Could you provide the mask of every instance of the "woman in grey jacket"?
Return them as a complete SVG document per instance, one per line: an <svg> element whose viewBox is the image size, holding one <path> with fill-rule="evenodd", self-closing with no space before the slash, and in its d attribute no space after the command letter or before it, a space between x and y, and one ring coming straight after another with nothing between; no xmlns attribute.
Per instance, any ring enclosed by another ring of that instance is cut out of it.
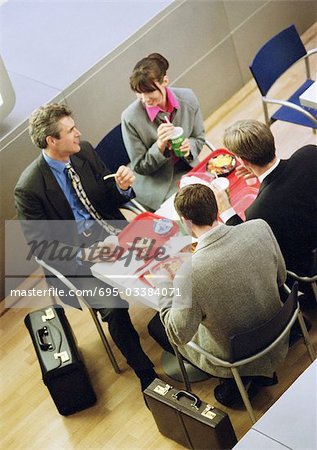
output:
<svg viewBox="0 0 317 450"><path fill-rule="evenodd" d="M177 190L177 184L182 175L187 172L198 163L198 156L205 142L204 125L198 101L192 90L183 88L167 88L169 81L166 73L169 66L168 62L161 54L154 53L139 61L134 68L130 80L130 85L138 98L122 114L122 130L124 142L131 161L131 166L136 176L134 188L138 199L142 204L150 209L155 210ZM173 131L175 126L181 126L184 131L185 139L180 149L183 153L183 157L176 157L170 147L169 138Z"/></svg>

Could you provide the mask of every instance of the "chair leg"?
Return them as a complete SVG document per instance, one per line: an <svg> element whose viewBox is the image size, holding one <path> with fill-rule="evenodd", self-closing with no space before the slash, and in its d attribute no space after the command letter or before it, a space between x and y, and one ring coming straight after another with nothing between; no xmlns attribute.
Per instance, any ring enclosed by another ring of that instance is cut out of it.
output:
<svg viewBox="0 0 317 450"><path fill-rule="evenodd" d="M257 421L256 420L253 409L248 396L238 371L237 368L231 368L232 373L240 393L248 413L253 424Z"/></svg>
<svg viewBox="0 0 317 450"><path fill-rule="evenodd" d="M306 346L308 353L312 362L316 359L316 355L311 341L306 327L305 322L302 315L301 311L299 309L298 318L298 319L303 336L304 342Z"/></svg>
<svg viewBox="0 0 317 450"><path fill-rule="evenodd" d="M315 281L311 286L315 297L317 303L317 285Z"/></svg>
<svg viewBox="0 0 317 450"><path fill-rule="evenodd" d="M187 391L191 392L191 386L189 380L184 363L183 359L176 346L171 343L171 345L173 348L178 361L178 362L181 372L183 380L183 382Z"/></svg>
<svg viewBox="0 0 317 450"><path fill-rule="evenodd" d="M110 346L103 329L101 325L97 316L97 312L92 308L88 308L90 313L92 317L105 349L112 365L115 371L115 372L119 374L121 372L117 362L113 353Z"/></svg>
<svg viewBox="0 0 317 450"><path fill-rule="evenodd" d="M262 99L262 104L263 108L265 121L267 126L270 127L271 124L271 120L269 114L267 105Z"/></svg>

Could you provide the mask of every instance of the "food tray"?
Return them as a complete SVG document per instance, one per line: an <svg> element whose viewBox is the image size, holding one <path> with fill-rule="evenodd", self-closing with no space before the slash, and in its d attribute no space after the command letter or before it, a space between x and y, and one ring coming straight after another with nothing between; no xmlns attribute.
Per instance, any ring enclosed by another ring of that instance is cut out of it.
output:
<svg viewBox="0 0 317 450"><path fill-rule="evenodd" d="M143 212L137 216L134 220L127 225L118 236L120 246L127 250L131 248L131 244L137 236L143 239L146 238L153 240L153 245L147 255L148 259L153 253L154 255L156 249L162 246L173 236L179 232L179 228L178 224L174 221L170 221L173 225L171 229L167 233L163 234L159 234L154 231L154 227L156 222L163 219L164 221L169 220L153 213L149 212Z"/></svg>
<svg viewBox="0 0 317 450"><path fill-rule="evenodd" d="M190 257L190 253L178 253L180 254L170 257L164 261L158 263L152 267L140 277L141 281L142 281L151 286L155 288L155 282L153 283L155 278L159 279L163 281L169 280L174 278L181 265Z"/></svg>
<svg viewBox="0 0 317 450"><path fill-rule="evenodd" d="M247 184L246 180L239 178L235 175L235 170L226 176L229 182L229 186L228 191L230 200L232 205L238 214L245 220L245 215L244 211L253 203L257 195L260 184L258 180L252 185ZM210 158L222 153L233 154L226 149L222 148L211 152L208 156L189 172L184 176L195 176L205 181L210 182L215 178L212 174L208 173L206 169L206 165ZM236 168L241 164L237 161Z"/></svg>

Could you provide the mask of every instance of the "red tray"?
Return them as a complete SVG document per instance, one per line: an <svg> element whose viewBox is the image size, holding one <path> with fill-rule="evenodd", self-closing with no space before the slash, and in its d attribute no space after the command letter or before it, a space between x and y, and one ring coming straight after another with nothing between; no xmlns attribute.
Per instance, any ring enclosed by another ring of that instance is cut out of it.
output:
<svg viewBox="0 0 317 450"><path fill-rule="evenodd" d="M170 221L174 224L167 234L159 234L154 231L154 225L157 220L161 219L168 220L161 216L154 214L150 212L143 212L137 216L134 220L127 225L118 236L119 240L120 246L127 250L131 247L130 243L134 242L134 239L138 237L143 238L148 238L153 240L153 246L147 256L147 258L154 254L155 250L159 247L163 246L170 238L172 236L179 232L179 225L174 221Z"/></svg>
<svg viewBox="0 0 317 450"><path fill-rule="evenodd" d="M229 189L228 187L230 201L237 213L245 220L245 215L244 211L251 205L257 196L260 184L258 180L252 185L247 184L246 180L236 177L235 170L225 177L229 180ZM217 149L211 153L202 161L184 176L195 176L209 182L213 180L214 176L208 173L206 169L206 165L209 160L216 155L226 153L235 156L234 154L223 148L224 149ZM238 160L236 166L237 168L240 164Z"/></svg>

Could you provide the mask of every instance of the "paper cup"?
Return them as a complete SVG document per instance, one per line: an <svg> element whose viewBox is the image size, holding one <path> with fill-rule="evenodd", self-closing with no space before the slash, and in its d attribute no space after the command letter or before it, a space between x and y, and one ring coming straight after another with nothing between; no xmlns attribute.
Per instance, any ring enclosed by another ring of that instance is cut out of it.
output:
<svg viewBox="0 0 317 450"><path fill-rule="evenodd" d="M201 179L201 178L194 176L184 176L186 177L182 177L180 181L180 188L190 185L195 184L203 184L209 187L210 187L210 183L207 181Z"/></svg>
<svg viewBox="0 0 317 450"><path fill-rule="evenodd" d="M170 137L169 141L170 141L173 151L175 155L180 157L184 156L183 151L182 153L179 149L182 144L184 140L183 128L181 127L175 127L173 133Z"/></svg>
<svg viewBox="0 0 317 450"><path fill-rule="evenodd" d="M217 177L219 178L215 178L210 184L211 187L214 187L224 191L228 189L229 185L229 181L227 178L221 177Z"/></svg>

